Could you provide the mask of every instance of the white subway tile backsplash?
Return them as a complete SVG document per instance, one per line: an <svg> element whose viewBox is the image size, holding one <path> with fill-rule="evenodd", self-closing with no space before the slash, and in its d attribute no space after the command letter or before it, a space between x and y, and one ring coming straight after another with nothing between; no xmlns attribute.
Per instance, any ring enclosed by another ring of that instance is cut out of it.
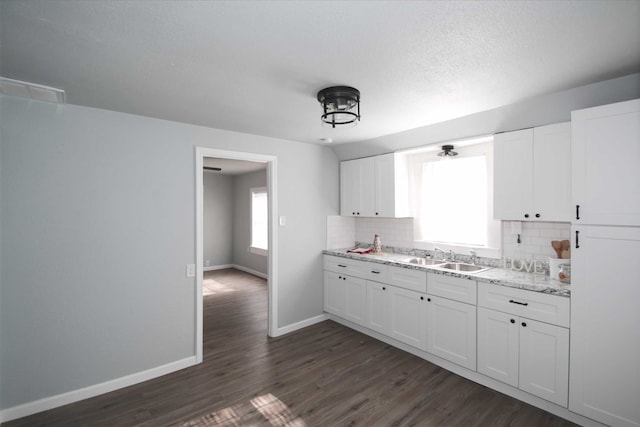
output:
<svg viewBox="0 0 640 427"><path fill-rule="evenodd" d="M521 244L517 244L517 236L511 233L511 224L507 221L503 221L503 256L509 258L544 259L551 257L556 257L555 252L551 246L551 241L569 239L570 235L570 223L532 222L522 222Z"/></svg>
<svg viewBox="0 0 640 427"><path fill-rule="evenodd" d="M356 219L352 217L334 216L327 216L327 236L326 249L336 249L353 247L355 244Z"/></svg>

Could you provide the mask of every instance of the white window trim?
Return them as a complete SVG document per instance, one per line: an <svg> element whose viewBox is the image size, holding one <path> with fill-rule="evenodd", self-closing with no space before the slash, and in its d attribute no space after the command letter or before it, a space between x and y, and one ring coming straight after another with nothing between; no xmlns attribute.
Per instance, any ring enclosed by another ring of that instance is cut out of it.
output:
<svg viewBox="0 0 640 427"><path fill-rule="evenodd" d="M414 248L433 251L436 247L446 252L451 251L460 254L469 254L472 249L478 256L492 258L501 258L502 230L501 221L493 219L493 169L494 165L493 146L492 137L488 142L476 143L472 145L465 145L465 141L458 141L450 142L457 147L453 150L460 152L460 156L469 156L485 154L487 159L487 218L487 236L488 240L486 246L480 246L457 244L419 240L418 232L419 228L418 223L421 218L414 216ZM436 159L438 150L429 147L422 153L412 153L410 165L411 176L410 177L411 193L415 195L415 189L418 171L422 169L422 163L427 159ZM414 200L413 204L419 204L419 200ZM418 211L414 205L414 212Z"/></svg>
<svg viewBox="0 0 640 427"><path fill-rule="evenodd" d="M269 196L266 187L254 187L250 189L250 210L251 214L250 235L250 243L248 249L250 253L262 256L268 256L268 248L262 248L253 246L253 193L263 193L267 194L267 201ZM268 237L267 240L268 243Z"/></svg>

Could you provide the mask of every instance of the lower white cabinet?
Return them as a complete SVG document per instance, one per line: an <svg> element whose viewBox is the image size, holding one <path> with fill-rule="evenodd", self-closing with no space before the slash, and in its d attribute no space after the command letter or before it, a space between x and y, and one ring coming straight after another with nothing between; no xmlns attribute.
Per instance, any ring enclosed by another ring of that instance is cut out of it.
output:
<svg viewBox="0 0 640 427"><path fill-rule="evenodd" d="M328 271L324 271L324 310L328 312L347 319L352 322L361 325L366 324L366 282L364 279Z"/></svg>
<svg viewBox="0 0 640 427"><path fill-rule="evenodd" d="M371 329L385 335L389 335L389 330L390 320L389 313L390 309L389 286L385 284L371 281L367 281L367 307L366 326Z"/></svg>
<svg viewBox="0 0 640 427"><path fill-rule="evenodd" d="M426 350L426 295L422 293L393 286L388 286L390 302L389 321L389 335L394 339L422 350Z"/></svg>
<svg viewBox="0 0 640 427"><path fill-rule="evenodd" d="M427 351L438 356L472 370L476 370L476 306L431 295L427 295Z"/></svg>
<svg viewBox="0 0 640 427"><path fill-rule="evenodd" d="M478 341L477 368L479 372L564 407L567 407L568 400L569 344L569 329L478 306L477 318L478 324Z"/></svg>

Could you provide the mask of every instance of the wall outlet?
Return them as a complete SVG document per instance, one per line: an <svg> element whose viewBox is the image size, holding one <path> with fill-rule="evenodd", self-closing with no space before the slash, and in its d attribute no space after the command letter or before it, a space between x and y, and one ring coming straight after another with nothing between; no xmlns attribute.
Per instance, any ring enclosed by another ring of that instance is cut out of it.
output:
<svg viewBox="0 0 640 427"><path fill-rule="evenodd" d="M195 277L196 271L195 264L187 264L186 267L186 277Z"/></svg>
<svg viewBox="0 0 640 427"><path fill-rule="evenodd" d="M208 267L210 266L210 261L211 260L207 259L205 261L205 266Z"/></svg>

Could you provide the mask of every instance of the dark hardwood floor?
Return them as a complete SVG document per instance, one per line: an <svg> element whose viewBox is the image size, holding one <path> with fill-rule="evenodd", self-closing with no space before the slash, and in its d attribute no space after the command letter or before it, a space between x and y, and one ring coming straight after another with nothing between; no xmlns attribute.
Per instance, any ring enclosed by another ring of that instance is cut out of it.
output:
<svg viewBox="0 0 640 427"><path fill-rule="evenodd" d="M266 338L267 296L265 280L232 269L206 273L205 277L204 338L204 362L199 365L140 384L76 403L3 424L7 427L28 426L293 426L298 427L339 426L570 426L574 424L451 373L428 362L333 322L327 321L275 339Z"/></svg>

